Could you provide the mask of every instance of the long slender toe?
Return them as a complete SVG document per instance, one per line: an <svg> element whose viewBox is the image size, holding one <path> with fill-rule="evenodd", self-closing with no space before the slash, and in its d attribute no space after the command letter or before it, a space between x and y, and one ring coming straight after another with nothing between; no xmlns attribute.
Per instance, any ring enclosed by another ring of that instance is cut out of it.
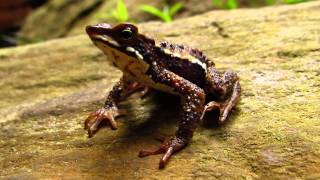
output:
<svg viewBox="0 0 320 180"><path fill-rule="evenodd" d="M145 157L147 156L160 154L164 153L159 162L159 169L163 169L168 162L171 156L176 152L180 150L186 146L187 145L187 141L180 139L176 138L178 137L170 138L167 137L164 139L163 136L160 136L160 140L163 140L163 141L159 148L155 150L141 150L139 153L139 157Z"/></svg>
<svg viewBox="0 0 320 180"><path fill-rule="evenodd" d="M110 123L111 129L116 130L118 128L117 123L115 120L113 115L109 114L106 116Z"/></svg>
<svg viewBox="0 0 320 180"><path fill-rule="evenodd" d="M160 148L159 148L155 150L142 150L140 151L138 156L140 157L144 157L152 155L156 155L159 154L164 153L164 149Z"/></svg>
<svg viewBox="0 0 320 180"><path fill-rule="evenodd" d="M204 108L203 112L200 119L204 119L203 118L206 112L216 110L214 109L219 109L221 108L221 104L214 101L210 101L212 102L207 103Z"/></svg>
<svg viewBox="0 0 320 180"><path fill-rule="evenodd" d="M90 114L88 118L85 121L85 128L88 132L88 136L91 137L99 130L100 126L99 126L102 122L103 121L107 120L110 124L111 129L115 130L118 126L117 127L117 122L115 121L115 117L122 115L126 112L125 111L121 111L116 108L112 108L108 109L104 108L102 108Z"/></svg>
<svg viewBox="0 0 320 180"><path fill-rule="evenodd" d="M87 130L88 130L88 135L90 139L97 131L100 123L102 122L103 118L101 117L97 117L94 122L89 126Z"/></svg>
<svg viewBox="0 0 320 180"><path fill-rule="evenodd" d="M234 85L232 94L229 100L224 104L220 110L220 113L219 124L223 124L228 117L232 110L239 101L240 99L241 88L239 82L238 80Z"/></svg>
<svg viewBox="0 0 320 180"><path fill-rule="evenodd" d="M172 155L174 151L172 150L174 150L172 146L171 147L170 146L160 160L159 165L159 169L163 169L167 163L169 159Z"/></svg>

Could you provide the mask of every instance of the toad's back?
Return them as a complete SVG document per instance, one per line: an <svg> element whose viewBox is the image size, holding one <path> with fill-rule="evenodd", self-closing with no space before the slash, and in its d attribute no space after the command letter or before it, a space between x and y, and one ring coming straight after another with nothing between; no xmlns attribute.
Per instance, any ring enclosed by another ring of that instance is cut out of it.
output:
<svg viewBox="0 0 320 180"><path fill-rule="evenodd" d="M209 62L208 58L199 50L188 47L181 45L175 44L171 44L167 42L161 42L156 45L156 53L158 57L158 63L165 68L186 79L202 88L205 82L207 67L209 63L214 64Z"/></svg>

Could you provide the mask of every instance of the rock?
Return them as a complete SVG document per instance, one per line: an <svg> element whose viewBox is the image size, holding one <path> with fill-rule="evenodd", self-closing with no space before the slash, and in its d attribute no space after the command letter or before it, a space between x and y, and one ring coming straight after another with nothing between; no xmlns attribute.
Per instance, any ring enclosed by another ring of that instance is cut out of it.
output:
<svg viewBox="0 0 320 180"><path fill-rule="evenodd" d="M298 5L211 12L193 17L178 20L170 24L164 24L155 22L139 24L140 28L149 34L172 42L187 44L203 50L216 64L219 69L233 69L239 73L243 90L242 99L226 125L221 127L200 125L190 145L172 158L165 170L158 170L158 163L160 156L137 158L139 150L146 147L155 147L160 144L151 137L154 132L174 134L178 120L179 102L177 98L171 98L164 94L154 94L142 100L134 95L121 106L128 110L129 115L118 119L120 129L111 131L107 125L93 139L88 139L82 123L89 113L102 105L104 95L120 77L121 73L109 64L99 50L92 45L88 38L84 35L49 41L44 43L1 50L0 55L0 127L0 155L1 177L5 179L19 178L36 179L50 178L73 179L111 178L126 179L166 179L171 178L200 179L264 179L271 177L278 179L320 179L320 109L320 23L320 2L315 1Z"/></svg>

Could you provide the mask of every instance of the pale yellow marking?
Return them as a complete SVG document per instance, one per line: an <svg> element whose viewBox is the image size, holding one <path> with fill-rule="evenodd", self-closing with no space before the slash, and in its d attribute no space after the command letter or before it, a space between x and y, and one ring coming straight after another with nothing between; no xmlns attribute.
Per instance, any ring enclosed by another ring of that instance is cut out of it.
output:
<svg viewBox="0 0 320 180"><path fill-rule="evenodd" d="M106 36L100 35L96 35L93 37L101 40L102 40L111 44L115 46L120 47L119 43L112 38L113 37L108 36L104 35Z"/></svg>
<svg viewBox="0 0 320 180"><path fill-rule="evenodd" d="M143 56L136 50L132 47L127 47L126 50L130 52L134 52L139 59L143 60Z"/></svg>
<svg viewBox="0 0 320 180"><path fill-rule="evenodd" d="M195 63L199 65L200 65L206 72L207 68L206 64L201 61L195 57L190 54L190 53L185 50L181 51L183 52L176 51L172 51L168 48L162 48L165 54L170 55L173 57L177 57L184 60L188 60L193 63ZM157 42L156 46L160 48L161 48L160 43L161 42Z"/></svg>
<svg viewBox="0 0 320 180"><path fill-rule="evenodd" d="M108 46L99 41L98 40L97 45L104 53L108 58L109 59L113 61L123 73L129 76L133 79L142 84L158 90L173 94L176 94L172 88L166 85L154 82L146 73L149 67L149 64L148 64L142 60L128 55L114 48Z"/></svg>

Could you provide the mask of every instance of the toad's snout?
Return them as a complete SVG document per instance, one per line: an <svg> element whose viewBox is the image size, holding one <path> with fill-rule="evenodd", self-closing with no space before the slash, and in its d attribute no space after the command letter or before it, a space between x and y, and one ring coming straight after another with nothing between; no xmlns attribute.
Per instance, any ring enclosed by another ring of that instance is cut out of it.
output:
<svg viewBox="0 0 320 180"><path fill-rule="evenodd" d="M108 31L113 27L109 24L105 23L101 23L94 25L90 25L86 26L86 31L89 36L91 36L97 34L102 34L104 32Z"/></svg>

